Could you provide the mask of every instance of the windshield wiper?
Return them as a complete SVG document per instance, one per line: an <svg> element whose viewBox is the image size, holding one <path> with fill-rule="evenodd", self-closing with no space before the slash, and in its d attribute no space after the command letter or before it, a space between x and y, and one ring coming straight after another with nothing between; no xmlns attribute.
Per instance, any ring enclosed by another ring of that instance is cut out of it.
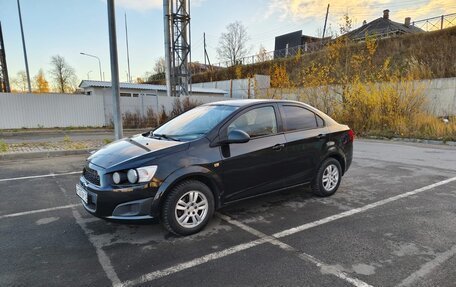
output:
<svg viewBox="0 0 456 287"><path fill-rule="evenodd" d="M170 136L163 134L152 134L152 136L165 139L167 140L180 141L180 140L171 136Z"/></svg>

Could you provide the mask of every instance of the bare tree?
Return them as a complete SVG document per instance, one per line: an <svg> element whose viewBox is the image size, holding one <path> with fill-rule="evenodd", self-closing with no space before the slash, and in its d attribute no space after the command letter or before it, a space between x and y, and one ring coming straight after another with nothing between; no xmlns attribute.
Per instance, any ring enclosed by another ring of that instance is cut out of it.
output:
<svg viewBox="0 0 456 287"><path fill-rule="evenodd" d="M11 82L13 86L13 90L19 91L20 92L24 92L28 91L28 84L27 75L25 71L18 71L16 75L11 81Z"/></svg>
<svg viewBox="0 0 456 287"><path fill-rule="evenodd" d="M154 65L154 73L156 74L160 74L165 73L166 66L165 61L166 60L162 57L158 58L160 59L157 59Z"/></svg>
<svg viewBox="0 0 456 287"><path fill-rule="evenodd" d="M52 68L50 71L51 76L58 91L62 93L71 92L75 91L76 80L76 76L74 68L69 65L63 57L59 55L51 56L51 64Z"/></svg>
<svg viewBox="0 0 456 287"><path fill-rule="evenodd" d="M229 61L233 65L238 64L238 61L243 57L247 56L249 50L247 47L247 42L249 39L246 29L241 22L237 21L230 24L226 27L226 32L221 34L219 41L219 45L217 51L219 59Z"/></svg>
<svg viewBox="0 0 456 287"><path fill-rule="evenodd" d="M259 51L258 52L256 56L257 62L264 62L270 60L271 60L271 56L267 51L263 45L260 45Z"/></svg>

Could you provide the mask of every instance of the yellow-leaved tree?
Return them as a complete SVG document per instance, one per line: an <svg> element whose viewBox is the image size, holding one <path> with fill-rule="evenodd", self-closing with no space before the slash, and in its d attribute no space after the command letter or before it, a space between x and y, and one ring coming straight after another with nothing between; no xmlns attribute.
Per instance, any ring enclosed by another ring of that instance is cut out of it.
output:
<svg viewBox="0 0 456 287"><path fill-rule="evenodd" d="M34 85L34 92L39 93L50 93L49 84L45 77L44 71L41 68L38 73L34 78L33 87Z"/></svg>

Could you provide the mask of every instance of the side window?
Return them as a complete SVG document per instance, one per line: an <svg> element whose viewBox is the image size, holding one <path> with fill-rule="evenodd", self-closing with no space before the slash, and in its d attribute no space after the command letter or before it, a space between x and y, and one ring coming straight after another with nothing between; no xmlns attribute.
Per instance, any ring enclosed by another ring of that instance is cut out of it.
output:
<svg viewBox="0 0 456 287"><path fill-rule="evenodd" d="M245 113L240 116L229 125L228 130L229 132L233 129L239 129L244 131L249 134L252 138L261 136L272 135L277 133L277 124L275 112L273 107L263 107L251 110Z"/></svg>
<svg viewBox="0 0 456 287"><path fill-rule="evenodd" d="M317 122L316 115L312 112L304 108L296 106L286 106L286 105L282 107L283 109L283 117L286 131L303 130L308 129L312 129L317 128Z"/></svg>

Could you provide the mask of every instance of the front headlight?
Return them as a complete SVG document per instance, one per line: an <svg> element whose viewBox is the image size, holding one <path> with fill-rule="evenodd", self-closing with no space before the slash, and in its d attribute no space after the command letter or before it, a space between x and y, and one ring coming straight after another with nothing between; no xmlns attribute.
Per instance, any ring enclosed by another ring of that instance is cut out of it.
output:
<svg viewBox="0 0 456 287"><path fill-rule="evenodd" d="M143 167L135 169L137 170L138 178L138 182L142 183L151 181L157 170L158 166L146 166L148 167Z"/></svg>
<svg viewBox="0 0 456 287"><path fill-rule="evenodd" d="M157 170L158 166L145 166L147 167L142 167L135 169L131 169L127 171L123 171L115 172L112 175L112 179L115 185L120 184L127 182L132 184L139 183L146 183L151 181Z"/></svg>
<svg viewBox="0 0 456 287"><path fill-rule="evenodd" d="M127 173L127 177L129 182L132 183L136 183L138 180L138 174L136 170L134 169L130 169Z"/></svg>
<svg viewBox="0 0 456 287"><path fill-rule="evenodd" d="M119 172L115 172L114 174L113 172L112 179L113 177L113 181L115 184L119 184L121 181L121 176Z"/></svg>

